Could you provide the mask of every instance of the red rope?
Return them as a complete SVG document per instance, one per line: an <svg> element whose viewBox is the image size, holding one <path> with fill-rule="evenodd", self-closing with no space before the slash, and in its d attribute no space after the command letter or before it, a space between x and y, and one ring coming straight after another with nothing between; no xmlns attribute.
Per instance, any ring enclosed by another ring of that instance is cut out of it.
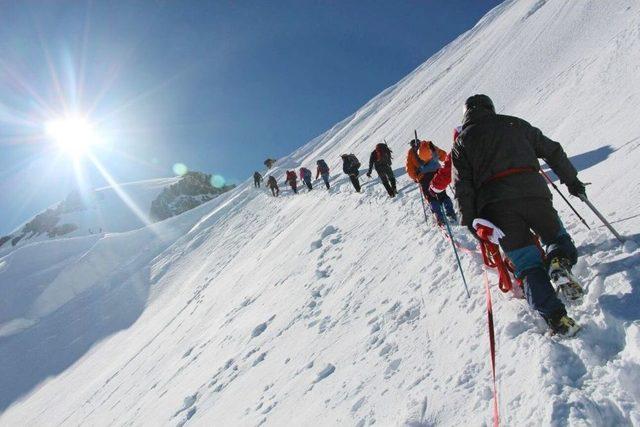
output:
<svg viewBox="0 0 640 427"><path fill-rule="evenodd" d="M484 241L480 243L480 251L467 248L459 244L449 236L443 227L438 227L445 238L453 243L460 251L470 254L481 252L484 264L491 268L497 268L499 273L499 287L502 292L507 292L512 289L512 283L510 274L513 270L505 261L501 256L499 246L490 242ZM494 427L499 427L499 411L496 376L496 357L495 334L493 316L493 312L489 281L486 269L483 273L486 293L487 315L490 349L490 355L493 385L493 411Z"/></svg>
<svg viewBox="0 0 640 427"><path fill-rule="evenodd" d="M495 338L492 303L488 276L486 270L483 272L486 294L488 327L490 346L490 353L492 373L493 383L493 399L494 403L493 408L494 427L499 427L498 397L497 393L496 376L496 359Z"/></svg>
<svg viewBox="0 0 640 427"><path fill-rule="evenodd" d="M499 279L498 286L501 291L505 293L511 291L513 287L510 273L512 271L509 266L501 256L499 246L491 242L483 241L480 245L484 264L491 268L496 268L498 271Z"/></svg>

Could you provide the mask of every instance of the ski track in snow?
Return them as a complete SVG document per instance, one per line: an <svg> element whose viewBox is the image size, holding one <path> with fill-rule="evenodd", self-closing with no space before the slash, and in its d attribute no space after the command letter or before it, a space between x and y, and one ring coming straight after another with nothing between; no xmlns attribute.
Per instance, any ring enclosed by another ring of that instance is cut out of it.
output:
<svg viewBox="0 0 640 427"><path fill-rule="evenodd" d="M586 182L591 199L629 240L620 246L581 203L576 204L593 229L588 232L560 200L553 200L582 255L574 271L588 291L583 303L568 308L583 328L577 338L563 340L547 337L544 322L521 301L492 288L497 345L497 379L503 425L640 425L640 200L638 172L640 129L635 108L640 102L640 5L621 0L607 2L507 1L399 83L380 94L353 115L282 160L272 172L280 179L284 170L325 157L333 171L330 192L316 181L313 191L294 195L286 188L277 199L247 183L195 209L151 227L131 232L28 244L0 259L0 286L7 291L0 316L0 380L8 385L0 390L0 425L47 424L243 425L397 425L414 426L491 424L492 393L481 258L465 253L460 256L472 296L467 299L449 242L424 219L417 189L403 172L404 153L414 127L444 148L450 147L451 129L459 123L459 106L468 93L485 92L493 96L499 111L522 116L563 144ZM390 200L376 177L363 179L363 194L356 194L338 166L338 154L352 151L365 161L372 146L384 137L391 144L400 195ZM459 244L470 249L475 243L462 227L454 227Z"/></svg>

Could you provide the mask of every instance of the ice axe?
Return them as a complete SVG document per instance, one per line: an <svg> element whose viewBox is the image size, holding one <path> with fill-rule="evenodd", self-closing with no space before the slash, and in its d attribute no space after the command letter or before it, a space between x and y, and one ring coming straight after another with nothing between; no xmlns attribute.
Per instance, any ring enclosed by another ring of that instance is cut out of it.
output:
<svg viewBox="0 0 640 427"><path fill-rule="evenodd" d="M620 242L624 243L625 240L612 226L588 199L585 194L581 194L579 197L581 201L583 201L603 223Z"/></svg>
<svg viewBox="0 0 640 427"><path fill-rule="evenodd" d="M579 195L580 201L583 201L602 222L622 244L625 240L612 226L606 219L595 207L587 198L586 194ZM558 187L553 183L549 176L545 172L541 170L540 172L570 207L573 211L588 229L590 229L586 222L578 213L575 209L567 199L560 191Z"/></svg>

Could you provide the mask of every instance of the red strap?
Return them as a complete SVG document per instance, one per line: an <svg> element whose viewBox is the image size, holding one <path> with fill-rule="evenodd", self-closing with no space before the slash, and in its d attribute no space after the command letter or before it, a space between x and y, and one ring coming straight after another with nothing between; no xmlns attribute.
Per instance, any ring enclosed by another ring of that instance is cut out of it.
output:
<svg viewBox="0 0 640 427"><path fill-rule="evenodd" d="M499 281L498 286L502 292L509 292L512 288L512 282L510 274L511 270L501 255L498 245L486 241L482 241L481 248L484 264L488 267L498 269Z"/></svg>
<svg viewBox="0 0 640 427"><path fill-rule="evenodd" d="M514 174L530 172L537 172L536 168L530 167L517 167L515 168L510 168L504 171L498 173L485 180L483 184L488 182L506 177Z"/></svg>
<svg viewBox="0 0 640 427"><path fill-rule="evenodd" d="M495 334L494 328L492 304L488 276L486 270L484 272L484 281L486 293L488 329L489 333L491 366L492 370L493 386L493 411L494 427L499 427L498 394L497 396L496 374L496 361Z"/></svg>

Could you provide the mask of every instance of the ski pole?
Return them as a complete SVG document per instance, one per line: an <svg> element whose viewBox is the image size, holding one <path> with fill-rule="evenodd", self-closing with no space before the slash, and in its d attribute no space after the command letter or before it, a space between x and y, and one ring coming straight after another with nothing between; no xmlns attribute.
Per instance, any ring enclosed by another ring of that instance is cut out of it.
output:
<svg viewBox="0 0 640 427"><path fill-rule="evenodd" d="M446 226L452 245L453 249L456 259L462 278L466 293L468 298L470 298L470 294L468 289L468 285L465 277L459 256L451 229L449 222L443 210L442 205L440 205L439 209Z"/></svg>
<svg viewBox="0 0 640 427"><path fill-rule="evenodd" d="M588 199L585 195L580 195L580 199L585 203L612 233L622 244L625 240L613 227L595 207Z"/></svg>
<svg viewBox="0 0 640 427"><path fill-rule="evenodd" d="M424 195L422 187L420 183L416 182L418 184L420 191L420 198L422 205L423 211L425 218L425 222L428 226L428 218L426 210L426 206L424 200ZM417 132L414 128L414 132L415 138L417 141Z"/></svg>
<svg viewBox="0 0 640 427"><path fill-rule="evenodd" d="M419 196L422 203L422 206L425 219L425 222L428 226L428 218L426 210L426 206L424 200L424 195L422 191L422 188L420 183L417 183L420 189L420 191Z"/></svg>
<svg viewBox="0 0 640 427"><path fill-rule="evenodd" d="M561 197L564 200L574 213L589 230L591 230L591 229L584 219L577 211L569 201L562 193L559 189L553 182L548 175L542 170L539 171L548 182L558 193Z"/></svg>

